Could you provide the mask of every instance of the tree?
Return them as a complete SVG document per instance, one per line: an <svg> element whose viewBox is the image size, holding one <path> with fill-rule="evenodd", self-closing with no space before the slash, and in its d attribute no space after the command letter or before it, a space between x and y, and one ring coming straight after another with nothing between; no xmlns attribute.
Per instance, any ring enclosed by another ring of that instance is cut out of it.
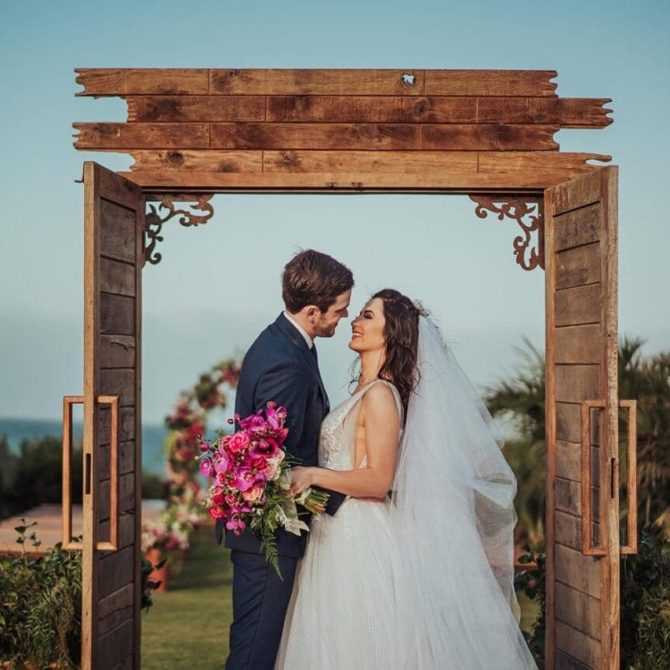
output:
<svg viewBox="0 0 670 670"><path fill-rule="evenodd" d="M666 527L666 534L670 535L670 350L644 357L642 353L643 340L639 338L624 338L619 347L619 397L623 399L636 399L638 406L637 434L638 450L638 520L641 527L651 522ZM510 420L518 435L518 439L510 442L505 448L505 453L517 477L519 492L516 503L519 516L516 540L536 546L541 545L544 514L545 478L544 448L545 440L545 363L543 355L524 337L524 346L519 351L525 362L516 375L487 389L485 400L492 414ZM621 464L622 500L626 498L625 481L625 458L622 453ZM620 433L622 449L625 444L627 416L622 414Z"/></svg>

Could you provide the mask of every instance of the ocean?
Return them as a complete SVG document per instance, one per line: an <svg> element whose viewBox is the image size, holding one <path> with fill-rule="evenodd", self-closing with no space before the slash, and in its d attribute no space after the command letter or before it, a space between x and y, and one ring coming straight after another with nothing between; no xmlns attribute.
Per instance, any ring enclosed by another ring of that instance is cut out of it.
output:
<svg viewBox="0 0 670 670"><path fill-rule="evenodd" d="M62 432L62 423L56 420L0 418L0 436L6 436L11 450L17 454L20 442L25 439L37 438L49 436L61 438ZM163 444L166 434L166 430L161 424L144 424L142 432L142 453L143 471L165 477L165 464ZM83 427L81 422L74 420L73 425L73 440L75 444L81 443Z"/></svg>

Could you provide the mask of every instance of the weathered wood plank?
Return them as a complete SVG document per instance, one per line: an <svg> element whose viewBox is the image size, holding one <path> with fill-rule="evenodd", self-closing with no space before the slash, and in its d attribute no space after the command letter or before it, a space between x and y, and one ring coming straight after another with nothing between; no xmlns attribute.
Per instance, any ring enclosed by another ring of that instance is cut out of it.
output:
<svg viewBox="0 0 670 670"><path fill-rule="evenodd" d="M581 500L581 486L580 482L573 481L557 477L555 481L556 497L556 509L558 509L576 516L581 516L582 509Z"/></svg>
<svg viewBox="0 0 670 670"><path fill-rule="evenodd" d="M93 162L93 169L96 175L96 179L99 185L100 199L116 203L132 210L135 210L143 200L141 189L134 183L125 179L118 179L116 174L104 169Z"/></svg>
<svg viewBox="0 0 670 670"><path fill-rule="evenodd" d="M568 584L595 598L600 598L601 590L600 562L597 558L585 556L580 552L562 545L556 545L555 550L556 561L555 566L556 579L563 583Z"/></svg>
<svg viewBox="0 0 670 670"><path fill-rule="evenodd" d="M133 559L134 547L130 546L116 552L101 556L98 562L98 590L99 598L103 598L133 581Z"/></svg>
<svg viewBox="0 0 670 670"><path fill-rule="evenodd" d="M302 149L323 150L346 149L406 150L420 149L420 127L412 124L304 124L300 123L278 124L211 124L211 148L232 149Z"/></svg>
<svg viewBox="0 0 670 670"><path fill-rule="evenodd" d="M556 363L561 364L577 363L584 364L599 364L601 358L603 339L600 324L568 326L556 328L554 332L556 340Z"/></svg>
<svg viewBox="0 0 670 670"><path fill-rule="evenodd" d="M549 151L529 151L525 152L509 151L481 151L479 155L479 172L511 173L535 170L542 172L549 170L562 174L563 181L578 172L591 172L598 167L585 162L589 160L607 161L612 158L607 155L587 153L580 153Z"/></svg>
<svg viewBox="0 0 670 670"><path fill-rule="evenodd" d="M119 476L119 493L118 491L119 514L130 513L136 509L134 496L135 488L135 473L132 472ZM110 515L110 479L98 482L99 499L98 502L98 517L100 521L109 519Z"/></svg>
<svg viewBox="0 0 670 670"><path fill-rule="evenodd" d="M429 124L420 126L421 132L421 149L426 150L460 150L503 151L507 150L526 151L532 150L539 151L558 149L559 145L553 140L553 135L559 130L558 126L543 125L483 124L462 125L456 124Z"/></svg>
<svg viewBox="0 0 670 670"><path fill-rule="evenodd" d="M563 128L582 128L603 127L612 123L612 119L606 115L611 111L603 106L612 100L606 99L551 98L530 97L526 98L482 97L477 99L477 115L476 122L481 123L539 123L559 125Z"/></svg>
<svg viewBox="0 0 670 670"><path fill-rule="evenodd" d="M559 440L557 443L557 458L556 475L561 478L577 482L581 482L581 444ZM591 451L591 464L592 482L596 482L599 465L599 451L597 447L592 446Z"/></svg>
<svg viewBox="0 0 670 670"><path fill-rule="evenodd" d="M554 223L556 227L556 250L561 251L574 247L598 241L600 237L600 227L601 207L599 202L588 206L565 213L554 218Z"/></svg>
<svg viewBox="0 0 670 670"><path fill-rule="evenodd" d="M100 300L100 326L101 334L118 335L128 335L130 336L135 334L135 299L130 296L123 296L106 293L101 293Z"/></svg>
<svg viewBox="0 0 670 670"><path fill-rule="evenodd" d="M601 667L600 663L601 647L600 643L559 620L556 623L556 634L557 648L565 652L577 660L585 664L587 668L593 669ZM568 666L571 667L580 667L578 666Z"/></svg>
<svg viewBox="0 0 670 670"><path fill-rule="evenodd" d="M101 385L107 395L118 395L120 399L120 406L130 406L134 405L135 395L135 371L132 369L101 369L99 377Z"/></svg>
<svg viewBox="0 0 670 670"><path fill-rule="evenodd" d="M97 447L95 456L96 460L96 476L99 482L109 479L110 467L110 451L109 440L107 439ZM118 474L121 475L134 472L135 444L132 440L130 441L123 441L119 443L119 450L118 455L119 459L118 470Z"/></svg>
<svg viewBox="0 0 670 670"><path fill-rule="evenodd" d="M552 214L554 217L571 210L587 206L601 201L602 195L602 173L579 176L563 184L559 184L554 191L552 199Z"/></svg>
<svg viewBox="0 0 670 670"><path fill-rule="evenodd" d="M349 172L403 173L408 174L446 173L457 174L467 171L472 172L477 171L477 155L473 152L428 152L406 151L383 152L367 151L265 151L263 158L265 173L282 172L302 172L313 173L336 172L344 173Z"/></svg>
<svg viewBox="0 0 670 670"><path fill-rule="evenodd" d="M111 257L130 262L135 260L136 215L134 211L105 199L101 199L101 221L100 228L101 234L100 253Z"/></svg>
<svg viewBox="0 0 670 670"><path fill-rule="evenodd" d="M163 170L204 172L213 173L226 172L260 174L263 170L263 152L259 150L238 151L231 150L135 150L130 152L135 162L131 167L132 171L150 172Z"/></svg>
<svg viewBox="0 0 670 670"><path fill-rule="evenodd" d="M79 133L74 144L76 149L105 151L109 150L150 148L159 149L193 149L209 147L209 125L205 123L133 123L93 122L89 123L77 122L72 125Z"/></svg>
<svg viewBox="0 0 670 670"><path fill-rule="evenodd" d="M199 189L221 192L310 192L321 193L344 192L378 192L445 191L468 194L478 191L490 192L494 190L531 191L536 192L563 181L566 177L566 170L549 168L544 170L532 169L515 171L469 172L441 174L391 174L370 172L274 173L255 174L241 173L168 171L164 170L125 172L119 174L133 180L147 191L156 190L182 193L197 183ZM599 168L592 166L585 169L594 170Z"/></svg>
<svg viewBox="0 0 670 670"><path fill-rule="evenodd" d="M125 98L128 106L128 123L179 122L239 122L264 121L266 117L266 99L264 95L254 96L216 96L200 95L194 96L181 95L177 96L129 96Z"/></svg>
<svg viewBox="0 0 670 670"><path fill-rule="evenodd" d="M555 540L561 544L569 547L581 552L582 548L582 530L581 519L573 515L556 510L555 515Z"/></svg>
<svg viewBox="0 0 670 670"><path fill-rule="evenodd" d="M558 583L556 589L556 614L558 619L596 640L600 640L600 601L579 591L575 590L564 584Z"/></svg>
<svg viewBox="0 0 670 670"><path fill-rule="evenodd" d="M557 650L555 657L555 666L556 670L593 670L593 669L576 660L561 650Z"/></svg>
<svg viewBox="0 0 670 670"><path fill-rule="evenodd" d="M133 613L134 584L130 583L119 590L100 600L98 612L99 622L99 631L100 635L104 635L111 630L119 626L127 620L132 619Z"/></svg>
<svg viewBox="0 0 670 670"><path fill-rule="evenodd" d="M422 95L424 88L424 72L420 70L364 69L210 69L210 92L232 95ZM414 76L414 83L406 84L402 78L406 75Z"/></svg>
<svg viewBox="0 0 670 670"><path fill-rule="evenodd" d="M446 173L456 176L466 173L486 172L494 176L504 174L511 178L512 172L523 180L525 175L541 176L550 169L555 180L566 178L577 170L591 171L594 167L584 162L594 154L563 154L556 152L488 152L458 151L370 151L248 150L177 150L134 150L130 152L136 162L131 168L132 172L161 172L170 171L208 173L230 172L244 174L277 173L353 173L439 175L443 177Z"/></svg>
<svg viewBox="0 0 670 670"><path fill-rule="evenodd" d="M581 408L580 404L569 402L556 402L556 439L568 442L581 443ZM597 419L592 418L591 423L591 444L595 445L599 444L599 431Z"/></svg>
<svg viewBox="0 0 670 670"><path fill-rule="evenodd" d="M579 286L557 291L555 297L555 318L556 326L563 326L594 323L599 323L601 316L600 297L602 288L600 283L584 286Z"/></svg>
<svg viewBox="0 0 670 670"><path fill-rule="evenodd" d="M133 407L125 407L120 409L119 425L118 428L120 442L131 441L135 439L135 411ZM108 407L102 406L98 408L97 417L97 436L101 443L106 444L110 443L109 442L111 413Z"/></svg>
<svg viewBox="0 0 670 670"><path fill-rule="evenodd" d="M600 367L596 365L557 364L555 368L556 382L556 396L558 401L576 403L586 400L598 399L600 395Z"/></svg>
<svg viewBox="0 0 670 670"><path fill-rule="evenodd" d="M135 338L133 336L121 335L101 335L99 353L101 366L107 368L127 368L131 367L135 364L136 348Z"/></svg>
<svg viewBox="0 0 670 670"><path fill-rule="evenodd" d="M100 291L128 296L135 296L135 273L133 265L102 257L100 260Z"/></svg>
<svg viewBox="0 0 670 670"><path fill-rule="evenodd" d="M525 70L467 70L425 70L425 95L514 96L555 96L556 84L550 81L557 76L557 72L553 71Z"/></svg>
<svg viewBox="0 0 670 670"><path fill-rule="evenodd" d="M92 667L97 668L110 668L114 670L133 670L135 666L133 662L133 652L134 616L98 639L96 647L96 656Z"/></svg>
<svg viewBox="0 0 670 670"><path fill-rule="evenodd" d="M591 244L567 250L556 254L557 267L556 278L556 289L563 289L598 282L601 276L600 243Z"/></svg>
<svg viewBox="0 0 670 670"><path fill-rule="evenodd" d="M77 74L76 83L81 85L85 88L75 95L80 96L112 96L136 94L184 95L189 94L204 94L208 92L209 78L207 69L155 68L74 68Z"/></svg>

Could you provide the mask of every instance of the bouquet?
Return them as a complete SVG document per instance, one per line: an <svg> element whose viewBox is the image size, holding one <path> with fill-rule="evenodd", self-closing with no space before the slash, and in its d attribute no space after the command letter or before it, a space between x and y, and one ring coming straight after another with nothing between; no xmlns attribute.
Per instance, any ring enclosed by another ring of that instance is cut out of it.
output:
<svg viewBox="0 0 670 670"><path fill-rule="evenodd" d="M296 535L309 530L307 524L299 518L298 505L313 513L323 513L328 497L326 492L309 488L297 496L290 495L291 477L291 460L282 447L289 431L284 426L287 414L286 409L269 401L266 409L243 419L235 414L235 422L239 424L239 430L231 435L220 435L215 441L200 440L200 474L213 479L203 504L212 518L223 520L227 529L239 535L247 528L258 534L267 559L280 577L275 531L280 527Z"/></svg>

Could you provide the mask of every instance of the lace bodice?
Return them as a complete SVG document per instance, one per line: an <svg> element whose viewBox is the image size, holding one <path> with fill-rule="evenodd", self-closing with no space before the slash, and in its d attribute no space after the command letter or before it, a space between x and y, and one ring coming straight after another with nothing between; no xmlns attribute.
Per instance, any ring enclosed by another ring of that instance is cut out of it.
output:
<svg viewBox="0 0 670 670"><path fill-rule="evenodd" d="M346 431L346 419L367 390L375 383L383 383L392 390L399 412L402 416L402 406L397 389L389 382L379 379L371 382L357 391L330 412L325 418L321 427L319 450L319 466L335 470L349 470L354 468L354 430Z"/></svg>

